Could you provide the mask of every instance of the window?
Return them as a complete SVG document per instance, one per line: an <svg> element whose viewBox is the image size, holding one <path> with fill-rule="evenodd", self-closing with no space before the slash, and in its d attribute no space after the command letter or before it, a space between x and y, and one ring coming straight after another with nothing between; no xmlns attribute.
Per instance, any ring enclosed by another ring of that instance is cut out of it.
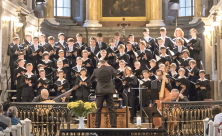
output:
<svg viewBox="0 0 222 136"><path fill-rule="evenodd" d="M180 3L180 8L178 12L179 12L178 16L181 17L190 16L194 16L194 0L180 0L180 1L179 5Z"/></svg>
<svg viewBox="0 0 222 136"><path fill-rule="evenodd" d="M57 17L71 17L71 0L54 0L54 16Z"/></svg>

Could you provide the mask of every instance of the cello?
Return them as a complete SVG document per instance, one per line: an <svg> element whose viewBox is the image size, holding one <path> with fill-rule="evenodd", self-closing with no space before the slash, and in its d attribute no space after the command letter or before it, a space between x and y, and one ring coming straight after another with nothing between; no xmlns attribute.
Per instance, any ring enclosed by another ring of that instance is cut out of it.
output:
<svg viewBox="0 0 222 136"><path fill-rule="evenodd" d="M161 114L162 111L162 101L166 98L170 96L170 91L166 88L165 87L165 80L162 80L161 89L159 93L159 100L156 100L157 108ZM158 128L162 126L162 118L160 117L154 117L153 119L153 123L156 129L157 128ZM165 64L164 72L163 73L163 78L164 76L166 80L166 73L168 72L169 68L169 64L168 60Z"/></svg>

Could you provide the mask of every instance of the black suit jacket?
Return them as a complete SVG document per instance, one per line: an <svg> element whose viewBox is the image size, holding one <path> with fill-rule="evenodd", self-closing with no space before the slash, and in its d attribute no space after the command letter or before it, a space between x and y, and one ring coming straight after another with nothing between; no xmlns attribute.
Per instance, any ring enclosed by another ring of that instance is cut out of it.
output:
<svg viewBox="0 0 222 136"><path fill-rule="evenodd" d="M134 95L136 94L136 90L131 88L137 88L138 86L138 81L136 76L132 76L131 78L133 79L131 82L125 85L123 85L124 90L122 91L127 94Z"/></svg>
<svg viewBox="0 0 222 136"><path fill-rule="evenodd" d="M113 83L112 78L116 76L117 74L116 70L111 66L104 66L104 65L99 68L95 69L90 79L91 82L94 81L95 78L97 78L96 94L97 93L115 93L115 88Z"/></svg>
<svg viewBox="0 0 222 136"><path fill-rule="evenodd" d="M82 51L83 50L86 48L80 48L83 46L84 46L88 47L86 46L88 45L83 42L82 41L82 46L80 47L79 43L77 42L74 43L74 47L75 47L79 49L79 54L81 57L82 55L81 56Z"/></svg>
<svg viewBox="0 0 222 136"><path fill-rule="evenodd" d="M150 37L149 36L148 42L144 37L140 39L144 41L150 45L149 49L152 51L154 51L154 50L157 46L157 45L154 38Z"/></svg>
<svg viewBox="0 0 222 136"><path fill-rule="evenodd" d="M8 52L10 56L10 67L13 68L14 63L12 63L18 59L18 54L15 54L16 50L19 51L20 51L20 49L16 44L15 46L12 42L8 47L9 47Z"/></svg>
<svg viewBox="0 0 222 136"><path fill-rule="evenodd" d="M77 78L75 84L76 85L79 87L76 89L76 96L79 97L88 97L90 92L91 82L90 84L90 79L88 78L82 82L86 82L87 84L87 86L83 85L81 85L79 86L80 81L82 81L80 76L78 77Z"/></svg>
<svg viewBox="0 0 222 136"><path fill-rule="evenodd" d="M160 83L158 79L155 80L154 79L151 83L151 89L157 89L159 92L161 90L162 80ZM170 79L168 84L165 84L165 88L167 88L169 90L173 89L172 88L170 81Z"/></svg>
<svg viewBox="0 0 222 136"><path fill-rule="evenodd" d="M22 75L21 79L20 86L22 89L22 96L21 94L22 97L26 96L30 96L34 97L34 91L36 87L37 76L36 75L32 75L32 79L33 79L31 82L32 86L28 86L30 85L26 84L24 75L23 77Z"/></svg>
<svg viewBox="0 0 222 136"><path fill-rule="evenodd" d="M28 62L34 64L32 65L37 65L38 64L40 59L43 59L41 58L43 57L38 54L34 56L32 54L34 50L35 52L35 48L34 45L30 45L28 48L28 56L27 54L28 58ZM43 47L39 45L38 46L38 50L39 48L42 53L43 51Z"/></svg>
<svg viewBox="0 0 222 136"><path fill-rule="evenodd" d="M50 85L51 83L48 84L47 88L44 87L43 85L38 87L39 81L40 83L40 79L41 78L37 79L36 87L37 91L37 95L41 95L41 90L44 89L50 90L48 89L50 89ZM48 82L50 81L46 78L46 79L43 80L47 82Z"/></svg>
<svg viewBox="0 0 222 136"><path fill-rule="evenodd" d="M198 41L192 45L190 46L194 49L192 51L190 48L189 52L190 50L190 57L194 59L195 60L202 60L201 57L202 46L201 39L199 38L195 39Z"/></svg>
<svg viewBox="0 0 222 136"><path fill-rule="evenodd" d="M119 40L118 45L117 43L118 46L117 47L121 44L125 45L125 43Z"/></svg>
<svg viewBox="0 0 222 136"><path fill-rule="evenodd" d="M99 43L97 42L96 41L96 46L100 48L102 50L107 48L107 44L103 42L100 43L102 44L101 47L99 47Z"/></svg>
<svg viewBox="0 0 222 136"><path fill-rule="evenodd" d="M147 69L146 65L149 66L149 61L154 58L153 57L152 53L149 49L145 49L145 53L147 57L147 60L146 60L142 58L139 60L141 64L141 69L145 70L146 69ZM138 50L137 53L139 56L141 54L141 50Z"/></svg>
<svg viewBox="0 0 222 136"><path fill-rule="evenodd" d="M57 46L60 46L64 48L66 48L68 46L67 41L66 43L64 40L63 45L59 42L55 42L56 47Z"/></svg>
<svg viewBox="0 0 222 136"><path fill-rule="evenodd" d="M165 35L165 40L164 45L165 47L169 47L171 51L174 47L174 43L170 37L166 36ZM161 37L159 37L157 38L156 37L156 42L159 47L159 45L157 39L159 38Z"/></svg>
<svg viewBox="0 0 222 136"><path fill-rule="evenodd" d="M182 38L184 41L184 46L187 47L188 40L186 38L182 37ZM176 39L178 38L174 38L173 41L176 42Z"/></svg>

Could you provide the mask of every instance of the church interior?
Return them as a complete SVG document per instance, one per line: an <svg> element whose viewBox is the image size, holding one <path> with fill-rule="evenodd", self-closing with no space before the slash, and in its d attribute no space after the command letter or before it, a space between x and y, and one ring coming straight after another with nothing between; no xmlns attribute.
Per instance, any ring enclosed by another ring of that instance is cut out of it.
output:
<svg viewBox="0 0 222 136"><path fill-rule="evenodd" d="M0 128L0 136L123 136L171 136L182 135L191 136L195 135L208 136L222 136L222 91L222 0L0 0Z"/></svg>

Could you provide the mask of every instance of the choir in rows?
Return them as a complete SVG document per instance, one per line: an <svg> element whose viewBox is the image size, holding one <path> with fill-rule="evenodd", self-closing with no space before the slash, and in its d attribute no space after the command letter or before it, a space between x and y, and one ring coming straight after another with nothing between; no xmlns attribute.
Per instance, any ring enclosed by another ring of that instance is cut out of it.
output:
<svg viewBox="0 0 222 136"><path fill-rule="evenodd" d="M48 36L46 44L46 37L43 33L40 37L33 37L29 34L26 34L24 43L20 44L20 39L17 34L13 36L13 42L8 45L8 56L10 54L11 88L17 90L16 96L18 102L31 102L36 96L40 95L42 89L50 90L50 96L58 96L72 88L74 91L69 95L73 96L73 100L80 100L87 101L91 89L96 89L96 80L91 82L90 78L96 68L100 67L99 61L104 60L117 71L117 76L112 78L114 83L116 92L120 93L122 92L127 94L131 113L131 121L136 115L136 107L138 92L137 88L140 86L150 89L155 89L160 91L162 82L165 81L165 87L170 90L175 89L181 90L186 87L180 95L181 100L189 100L194 101L207 99L210 88L209 80L205 78L205 72L201 66L201 49L202 51L201 39L197 37L197 32L194 28L190 30L191 39L184 38L184 34L181 28L177 28L174 33L175 39L166 36L166 28L162 27L160 31L161 36L157 38L153 38L149 36L149 28L143 30L143 36L138 43L134 41L134 35L130 34L126 43L120 41L120 33L116 31L114 38L110 38L108 44L103 42L102 33L98 33L96 37L91 37L89 45L85 44L80 33L76 35L77 42L72 38L68 38L66 43L64 33L58 33L59 42L55 42L54 36ZM156 103L151 100L148 105ZM122 94L120 97L124 97Z"/></svg>

